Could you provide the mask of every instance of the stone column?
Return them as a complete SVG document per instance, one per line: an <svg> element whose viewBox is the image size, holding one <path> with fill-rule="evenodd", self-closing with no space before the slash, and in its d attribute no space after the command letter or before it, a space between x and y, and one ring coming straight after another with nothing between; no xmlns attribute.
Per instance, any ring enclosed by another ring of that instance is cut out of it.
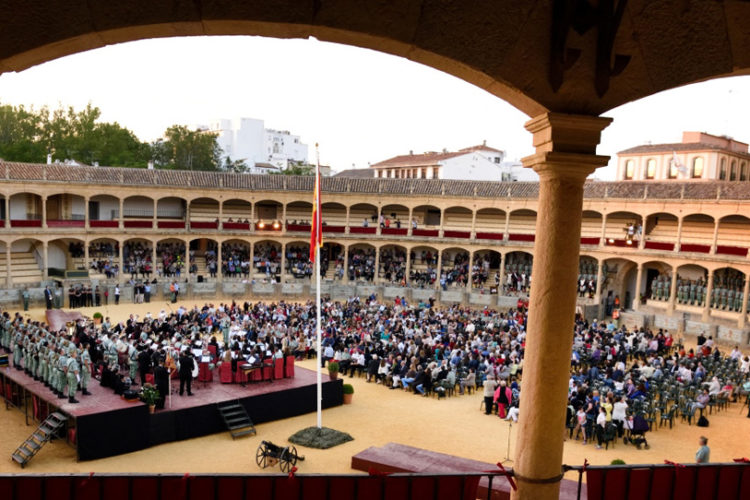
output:
<svg viewBox="0 0 750 500"><path fill-rule="evenodd" d="M472 276L473 271L472 271L474 259L474 252L471 250L469 250L469 264L467 278L467 285L466 287L470 292L473 287L473 283Z"/></svg>
<svg viewBox="0 0 750 500"><path fill-rule="evenodd" d="M119 280L122 275L124 271L124 247L126 240L122 240L124 241L118 242L119 257L118 268L118 274L117 279ZM122 224L122 218L121 221Z"/></svg>
<svg viewBox="0 0 750 500"><path fill-rule="evenodd" d="M603 261L599 260L598 262L596 283L595 296L595 301L597 306L601 306L601 293L603 278ZM597 311L597 315L601 317L601 311Z"/></svg>
<svg viewBox="0 0 750 500"><path fill-rule="evenodd" d="M443 250L438 250L437 264L436 275L437 276L434 287L437 289L442 290L440 286L441 277L442 273L442 256Z"/></svg>
<svg viewBox="0 0 750 500"><path fill-rule="evenodd" d="M11 261L11 244L6 242L6 278L7 288L12 288L12 282ZM7 203L7 197L6 200Z"/></svg>
<svg viewBox="0 0 750 500"><path fill-rule="evenodd" d="M43 195L42 200L42 228L47 228L47 197Z"/></svg>
<svg viewBox="0 0 750 500"><path fill-rule="evenodd" d="M745 326L747 318L747 311L748 301L747 297L750 290L750 280L746 274L745 279L743 290L742 305L740 313L740 317L738 321L738 327L742 328Z"/></svg>
<svg viewBox="0 0 750 500"><path fill-rule="evenodd" d="M376 227L376 234L379 235L381 234L380 219L382 212L382 206L379 205L378 208L377 212Z"/></svg>
<svg viewBox="0 0 750 500"><path fill-rule="evenodd" d="M413 208L411 207L410 206L409 211L407 233L408 236L412 236L413 230L413 226L412 222L414 217L413 212ZM407 276L407 280L408 282L408 278Z"/></svg>
<svg viewBox="0 0 750 500"><path fill-rule="evenodd" d="M48 242L44 241L46 242L43 242L43 252L42 256L43 266L43 279L46 280L48 279Z"/></svg>
<svg viewBox="0 0 750 500"><path fill-rule="evenodd" d="M152 260L151 265L154 279L157 275L157 261L158 257L157 248L157 242L153 240L152 245ZM155 293L156 289L152 290L152 294Z"/></svg>
<svg viewBox="0 0 750 500"><path fill-rule="evenodd" d="M222 230L223 228L223 201L220 200L219 203L218 221L217 226L217 230Z"/></svg>
<svg viewBox="0 0 750 500"><path fill-rule="evenodd" d="M124 201L121 197L119 200L119 228L122 229L124 228Z"/></svg>
<svg viewBox="0 0 750 500"><path fill-rule="evenodd" d="M499 296L503 295L503 289L505 278L504 274L505 260L505 254L501 253L500 267L499 272L499 281L497 295Z"/></svg>
<svg viewBox="0 0 750 500"><path fill-rule="evenodd" d="M348 284L349 280L348 275L348 250L349 246L347 245L343 245L344 247L344 268L343 283L344 283Z"/></svg>
<svg viewBox="0 0 750 500"><path fill-rule="evenodd" d="M10 203L9 198L7 195L4 199L5 213L5 227L6 229L10 229L11 225L10 208Z"/></svg>
<svg viewBox="0 0 750 500"><path fill-rule="evenodd" d="M563 433L565 422L576 299L576 283L578 270L584 181L597 168L607 164L609 157L595 155L602 131L612 120L608 118L547 113L527 121L526 127L533 135L536 153L522 160L525 167L532 168L539 174L540 182L534 258L534 278L531 290L524 367L523 396L517 441L514 464L518 489L512 495L513 500L557 500L562 473Z"/></svg>
<svg viewBox="0 0 750 500"><path fill-rule="evenodd" d="M509 208L506 212L506 217L504 230L503 235L503 241L508 242L509 238L509 234L510 214L510 210Z"/></svg>
<svg viewBox="0 0 750 500"><path fill-rule="evenodd" d="M606 246L606 232L607 214L603 213L602 227L601 229L600 246L602 247Z"/></svg>
<svg viewBox="0 0 750 500"><path fill-rule="evenodd" d="M705 302L704 306L701 321L705 322L709 321L710 316L711 300L713 289L713 279L714 275L713 270L709 270L707 280L707 286L706 291Z"/></svg>
<svg viewBox="0 0 750 500"><path fill-rule="evenodd" d="M280 222L281 224L281 233L284 234L286 233L286 211L287 205L283 203L282 208L282 217Z"/></svg>
<svg viewBox="0 0 750 500"><path fill-rule="evenodd" d="M89 198L84 198L84 202L85 214L84 213L85 228L87 231L90 227L90 221L89 202Z"/></svg>
<svg viewBox="0 0 750 500"><path fill-rule="evenodd" d="M639 240L638 241L638 249L642 251L645 247L645 233L646 229L645 224L646 226L647 219L642 216L641 215L640 222L641 230L640 235L638 235Z"/></svg>
<svg viewBox="0 0 750 500"><path fill-rule="evenodd" d="M154 199L153 207L152 220L152 228L158 228L158 200Z"/></svg>
<svg viewBox="0 0 750 500"><path fill-rule="evenodd" d="M476 238L476 214L477 212L475 208L472 212L472 219L471 226L470 237L472 240Z"/></svg>
<svg viewBox="0 0 750 500"><path fill-rule="evenodd" d="M347 205L346 210L346 217L345 234L349 234L350 232L350 219L351 207Z"/></svg>
<svg viewBox="0 0 750 500"><path fill-rule="evenodd" d="M250 220L249 218L250 225L249 229L250 233L255 232L255 226L256 222L255 217L255 203L251 203Z"/></svg>
<svg viewBox="0 0 750 500"><path fill-rule="evenodd" d="M406 248L406 253L405 272L404 281L407 285L408 288L411 284L410 281L411 256L411 250L410 248Z"/></svg>
<svg viewBox="0 0 750 500"><path fill-rule="evenodd" d="M440 218L439 233L439 237L442 238L444 237L444 228L445 210L441 208L440 213Z"/></svg>
<svg viewBox="0 0 750 500"><path fill-rule="evenodd" d="M682 232L683 221L684 217L680 217L678 220L678 224L677 235L674 250L675 253L679 252L681 238Z"/></svg>
<svg viewBox="0 0 750 500"><path fill-rule="evenodd" d="M375 260L374 273L373 284L377 285L378 284L380 283L379 275L380 261L379 263L380 253L380 247L376 247L375 250Z"/></svg>
<svg viewBox="0 0 750 500"><path fill-rule="evenodd" d="M637 263L637 269L636 284L634 301L633 305L633 309L637 311L640 307L640 292L642 285L643 263Z"/></svg>
<svg viewBox="0 0 750 500"><path fill-rule="evenodd" d="M216 279L220 284L224 279L224 273L221 272L221 265L222 261L221 250L222 242L217 240L216 243ZM217 292L222 293L218 289Z"/></svg>
<svg viewBox="0 0 750 500"><path fill-rule="evenodd" d="M189 282L190 280L190 244L190 237L185 240L186 247L185 254L185 276ZM187 292L187 290L184 291Z"/></svg>
<svg viewBox="0 0 750 500"><path fill-rule="evenodd" d="M719 228L719 220L717 219L715 223L713 238L712 245L710 250L711 254L716 254Z"/></svg>
<svg viewBox="0 0 750 500"><path fill-rule="evenodd" d="M667 311L670 316L674 313L676 302L677 283L678 279L677 274L677 268L673 266L672 271L672 278L670 284L670 290L669 294Z"/></svg>
<svg viewBox="0 0 750 500"><path fill-rule="evenodd" d="M191 215L190 214L190 200L185 200L185 208L183 216L184 218L184 228L187 230L191 229L190 228Z"/></svg>

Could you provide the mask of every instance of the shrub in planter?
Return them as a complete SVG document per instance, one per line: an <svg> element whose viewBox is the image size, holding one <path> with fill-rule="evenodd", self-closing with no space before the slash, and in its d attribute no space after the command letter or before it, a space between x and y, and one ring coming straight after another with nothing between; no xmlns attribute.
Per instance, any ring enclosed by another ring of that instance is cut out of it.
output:
<svg viewBox="0 0 750 500"><path fill-rule="evenodd" d="M624 460L620 459L615 459L613 460L612 460L610 465L626 465L626 463Z"/></svg>
<svg viewBox="0 0 750 500"><path fill-rule="evenodd" d="M340 367L338 362L334 361L330 361L327 366L329 373L330 378L335 380L337 378L339 371Z"/></svg>
<svg viewBox="0 0 750 500"><path fill-rule="evenodd" d="M344 404L351 404L354 391L354 387L350 384L344 384L343 387L343 400Z"/></svg>

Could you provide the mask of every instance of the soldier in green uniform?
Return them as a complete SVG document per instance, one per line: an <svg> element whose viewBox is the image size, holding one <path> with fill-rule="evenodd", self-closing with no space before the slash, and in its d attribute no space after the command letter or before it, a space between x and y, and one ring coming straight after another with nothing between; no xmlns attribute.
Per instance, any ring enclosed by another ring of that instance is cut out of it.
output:
<svg viewBox="0 0 750 500"><path fill-rule="evenodd" d="M38 348L38 361L37 376L38 380L43 382L43 383L47 384L47 353L46 340L40 340Z"/></svg>
<svg viewBox="0 0 750 500"><path fill-rule="evenodd" d="M58 357L56 344L52 343L48 344L47 363L47 387L51 389L54 394L57 395L57 365Z"/></svg>
<svg viewBox="0 0 750 500"><path fill-rule="evenodd" d="M83 395L92 395L87 389L89 385L91 378L91 372L92 364L88 344L83 344L82 349L80 356L81 374L81 386Z"/></svg>
<svg viewBox="0 0 750 500"><path fill-rule="evenodd" d="M80 376L80 369L77 359L77 351L75 347L71 345L69 349L66 368L67 376L68 402L71 403L79 403L79 401L75 399L75 395L78 385L78 379Z"/></svg>
<svg viewBox="0 0 750 500"><path fill-rule="evenodd" d="M57 397L64 400L67 386L67 371L68 359L63 346L61 344L57 364L57 383L56 387L57 393Z"/></svg>
<svg viewBox="0 0 750 500"><path fill-rule="evenodd" d="M135 383L138 369L138 362L137 360L138 356L138 352L134 345L132 341L128 346L128 360L129 376L132 382Z"/></svg>
<svg viewBox="0 0 750 500"><path fill-rule="evenodd" d="M23 309L24 311L28 311L29 307L29 301L30 295L28 289L29 288L24 288L23 292L22 293L23 305Z"/></svg>
<svg viewBox="0 0 750 500"><path fill-rule="evenodd" d="M22 367L21 363L22 357L23 343L24 337L20 329L16 328L13 337L13 358L14 366L21 371Z"/></svg>

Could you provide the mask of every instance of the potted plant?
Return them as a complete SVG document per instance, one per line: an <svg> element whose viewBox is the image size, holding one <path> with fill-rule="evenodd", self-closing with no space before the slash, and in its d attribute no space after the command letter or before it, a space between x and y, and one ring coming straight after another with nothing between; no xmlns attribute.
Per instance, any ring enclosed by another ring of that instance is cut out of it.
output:
<svg viewBox="0 0 750 500"><path fill-rule="evenodd" d="M142 389L141 395L141 399L149 408L149 413L154 413L156 401L160 398L160 393L153 384L145 383Z"/></svg>
<svg viewBox="0 0 750 500"><path fill-rule="evenodd" d="M334 361L330 361L328 364L328 368L329 374L331 380L335 380L337 379L340 367L338 362Z"/></svg>
<svg viewBox="0 0 750 500"><path fill-rule="evenodd" d="M351 404L354 391L354 389L353 385L349 384L343 384L343 403L346 404Z"/></svg>
<svg viewBox="0 0 750 500"><path fill-rule="evenodd" d="M98 325L102 323L103 317L103 315L99 312L95 312L93 315L93 317L94 323Z"/></svg>

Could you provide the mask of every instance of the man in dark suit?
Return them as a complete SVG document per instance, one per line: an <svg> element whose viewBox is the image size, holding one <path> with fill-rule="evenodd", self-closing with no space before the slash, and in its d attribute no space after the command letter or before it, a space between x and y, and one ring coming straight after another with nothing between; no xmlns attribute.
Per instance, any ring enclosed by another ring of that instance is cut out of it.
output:
<svg viewBox="0 0 750 500"><path fill-rule="evenodd" d="M47 311L52 309L53 301L53 296L51 291L47 285L44 292L46 306Z"/></svg>
<svg viewBox="0 0 750 500"><path fill-rule="evenodd" d="M154 374L155 384L160 394L160 398L156 401L156 409L164 409L165 401L169 393L169 374L164 365L164 361L159 358L158 364L154 369Z"/></svg>
<svg viewBox="0 0 750 500"><path fill-rule="evenodd" d="M180 356L179 360L180 366L179 370L180 384L180 396L182 396L186 385L187 387L187 392L188 396L192 396L191 383L192 385L192 373L194 366L194 361L189 351L185 350Z"/></svg>

